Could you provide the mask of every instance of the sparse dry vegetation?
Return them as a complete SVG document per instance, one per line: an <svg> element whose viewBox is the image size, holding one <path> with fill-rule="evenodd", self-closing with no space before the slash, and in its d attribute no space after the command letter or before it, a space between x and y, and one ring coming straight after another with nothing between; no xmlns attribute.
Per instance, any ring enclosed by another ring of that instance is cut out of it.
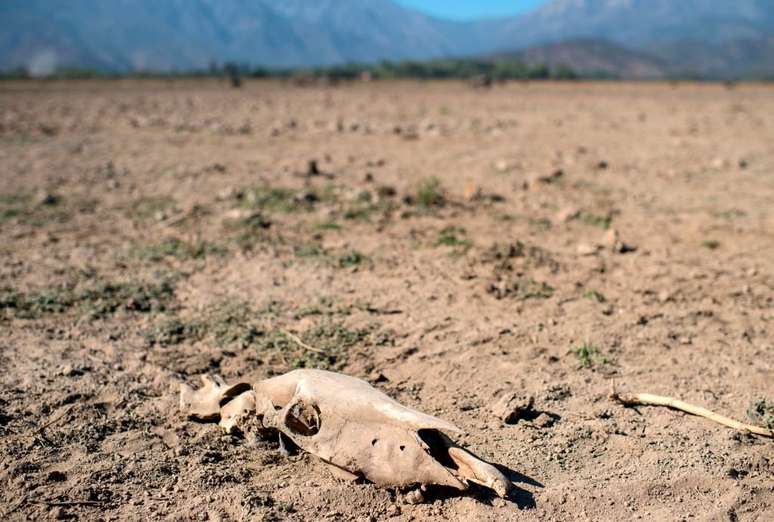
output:
<svg viewBox="0 0 774 522"><path fill-rule="evenodd" d="M241 88L204 80L0 84L0 370L0 469L4 478L0 512L4 519L222 519L377 519L595 520L720 518L756 520L771 512L771 446L671 410L655 407L645 415L604 400L614 378L630 389L677 397L764 427L772 427L771 380L774 295L770 118L774 100L765 86L579 84L505 84L477 90L461 83L403 82L304 85L241 78ZM172 389L206 372L249 383L297 368L328 368L364 378L400 402L451 421L467 431L464 443L483 456L495 456L519 489L507 501L431 490L426 504L409 505L404 492L339 481L315 458L281 455L277 442L224 437L216 426L183 422ZM504 410L495 416L491 406L505 395Z"/></svg>

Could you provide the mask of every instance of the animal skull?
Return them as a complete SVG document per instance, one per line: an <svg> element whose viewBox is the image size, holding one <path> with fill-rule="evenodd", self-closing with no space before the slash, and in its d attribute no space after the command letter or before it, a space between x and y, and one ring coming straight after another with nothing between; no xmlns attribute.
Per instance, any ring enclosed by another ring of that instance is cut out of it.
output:
<svg viewBox="0 0 774 522"><path fill-rule="evenodd" d="M365 478L378 486L441 485L465 491L471 482L493 489L500 496L506 496L512 486L509 480L496 468L455 444L444 432L462 432L453 424L402 405L360 379L323 370L296 370L286 374L259 382L251 391L240 385L229 387L218 377L205 379L205 389L194 392L188 387L181 389L181 405L188 414L201 418L203 412L210 413L216 400L220 407L220 425L230 432L255 412L264 428L277 430L290 439L299 447L341 470ZM197 414L186 405L198 405ZM210 405L209 409L203 408L201 402ZM190 397L200 397L198 403Z"/></svg>

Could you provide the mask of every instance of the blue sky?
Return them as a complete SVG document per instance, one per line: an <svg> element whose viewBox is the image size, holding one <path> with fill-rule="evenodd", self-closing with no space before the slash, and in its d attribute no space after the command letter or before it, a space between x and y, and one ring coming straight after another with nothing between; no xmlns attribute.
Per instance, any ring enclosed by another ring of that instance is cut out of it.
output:
<svg viewBox="0 0 774 522"><path fill-rule="evenodd" d="M418 9L436 16L461 20L469 20L490 17L514 15L533 8L547 1L545 0L396 0L401 4Z"/></svg>

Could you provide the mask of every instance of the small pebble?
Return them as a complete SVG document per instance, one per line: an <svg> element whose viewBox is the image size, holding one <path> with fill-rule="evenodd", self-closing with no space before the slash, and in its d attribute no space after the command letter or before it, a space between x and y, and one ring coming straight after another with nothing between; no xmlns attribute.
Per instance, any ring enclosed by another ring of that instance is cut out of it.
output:
<svg viewBox="0 0 774 522"><path fill-rule="evenodd" d="M490 406L490 409L495 416L503 422L507 424L515 424L531 412L534 404L534 396L521 395L511 392L506 392L499 399Z"/></svg>
<svg viewBox="0 0 774 522"><path fill-rule="evenodd" d="M542 428L547 428L553 426L554 420L552 417L545 413L541 413L533 422L535 426Z"/></svg>
<svg viewBox="0 0 774 522"><path fill-rule="evenodd" d="M583 256L592 256L596 254L598 249L596 245L593 245L589 243L582 243L577 246L577 251L578 255Z"/></svg>
<svg viewBox="0 0 774 522"><path fill-rule="evenodd" d="M509 164L506 160L502 159L496 162L494 166L495 170L500 173L507 173L511 168Z"/></svg>

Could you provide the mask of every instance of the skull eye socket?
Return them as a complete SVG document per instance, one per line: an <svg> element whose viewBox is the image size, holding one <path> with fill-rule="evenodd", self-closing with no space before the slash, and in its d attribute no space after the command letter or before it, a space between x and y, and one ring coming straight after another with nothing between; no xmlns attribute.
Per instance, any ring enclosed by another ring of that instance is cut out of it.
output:
<svg viewBox="0 0 774 522"><path fill-rule="evenodd" d="M319 408L315 405L311 405L301 402L297 402L289 408L285 419L285 423L287 427L292 433L303 436L313 436L319 432L321 425Z"/></svg>
<svg viewBox="0 0 774 522"><path fill-rule="evenodd" d="M219 402L219 406L222 407L236 397L241 394L252 389L251 385L247 383L239 383L227 389L224 393L222 397Z"/></svg>

